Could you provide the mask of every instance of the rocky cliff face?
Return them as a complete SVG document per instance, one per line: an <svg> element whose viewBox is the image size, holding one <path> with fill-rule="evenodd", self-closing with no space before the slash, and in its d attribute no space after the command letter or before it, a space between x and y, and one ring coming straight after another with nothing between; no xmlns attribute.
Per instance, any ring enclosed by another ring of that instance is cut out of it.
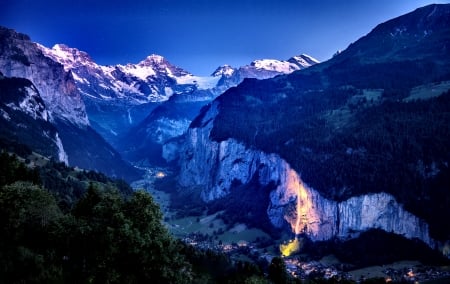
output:
<svg viewBox="0 0 450 284"><path fill-rule="evenodd" d="M4 139L29 145L34 150L42 154L56 158L73 166L100 171L108 175L131 180L139 177L140 173L121 159L120 155L101 137L90 127L84 103L75 82L74 76L71 71L66 71L61 64L44 55L38 44L32 42L29 37L6 28L0 27L0 72L7 77L16 77L29 82L25 87L19 88L27 91L23 99L15 105L10 105L11 110L15 107L28 114L33 120L16 115L4 127L10 129L11 136ZM45 126L53 131L37 131L43 124L36 126L38 119L46 122ZM19 92L8 92L8 96L14 95L16 100L23 95ZM52 142L45 145L46 135ZM12 112L7 115L3 114L3 118L12 117ZM36 99L42 97L42 102ZM51 151L45 148L53 148Z"/></svg>
<svg viewBox="0 0 450 284"><path fill-rule="evenodd" d="M49 115L43 100L36 88L28 79L6 78L0 73L0 77L2 89L0 102L6 107L23 113L31 117L35 120L40 120L48 122ZM4 114L3 118L8 120L8 116Z"/></svg>
<svg viewBox="0 0 450 284"><path fill-rule="evenodd" d="M185 99L199 99L194 95L190 95L195 91L208 89L214 87L219 79L214 77L197 77L167 61L164 57L153 54L136 64L106 66L95 63L87 53L58 43L52 49L39 45L39 47L46 56L62 64L66 70L72 73L77 87L86 105L86 110L92 125L109 143L118 146L118 140L123 135L128 136L127 132L145 119L157 106L166 101L174 94L185 94L190 96ZM164 127L165 121L158 121L156 127ZM167 120L167 116L162 118Z"/></svg>
<svg viewBox="0 0 450 284"><path fill-rule="evenodd" d="M63 66L44 56L35 43L31 42L28 36L16 32L5 28L0 28L0 71L7 77L16 77L25 78L31 81L36 87L45 103L52 118L57 118L65 120L75 124L85 126L89 124L84 104L78 91L71 73L65 72Z"/></svg>
<svg viewBox="0 0 450 284"><path fill-rule="evenodd" d="M206 202L225 197L229 194L233 183L238 182L244 184L249 183L256 175L260 185L277 184L276 188L270 193L270 201L267 208L267 214L273 226L280 228L287 227L296 234L304 233L313 241L326 240L336 237L343 239L352 238L369 229L376 228L402 235L410 239L415 238L419 239L431 246L435 244L429 235L428 226L423 221L403 209L402 205L398 204L393 196L382 192L353 197L342 202L336 202L325 198L302 181L299 174L292 169L288 163L275 154L269 154L253 149L248 148L234 139L230 139L220 142L211 141L209 137L217 111L217 103L214 102L195 128L191 127L187 132L186 139L180 152L180 159L181 171L178 182L185 187L194 187L201 188L201 198Z"/></svg>
<svg viewBox="0 0 450 284"><path fill-rule="evenodd" d="M38 46L46 56L63 65L66 71L72 71L78 88L80 89L85 100L99 99L103 101L107 100L119 103L128 106L137 105L150 102L159 102L167 100L174 92L183 91L183 87L178 86L178 81L185 81L185 83L193 85L196 78L184 70L173 65L161 56L152 54L137 64L106 66L96 64L87 53L74 48L69 47L63 44L58 44L50 49L40 45Z"/></svg>
<svg viewBox="0 0 450 284"><path fill-rule="evenodd" d="M1 131L0 136L0 143L2 147L9 148L15 144L25 145L32 150L48 156L52 156L67 164L67 156L56 129L49 120L49 114L44 102L35 86L29 80L22 78L8 78L3 76L0 71L0 127Z"/></svg>

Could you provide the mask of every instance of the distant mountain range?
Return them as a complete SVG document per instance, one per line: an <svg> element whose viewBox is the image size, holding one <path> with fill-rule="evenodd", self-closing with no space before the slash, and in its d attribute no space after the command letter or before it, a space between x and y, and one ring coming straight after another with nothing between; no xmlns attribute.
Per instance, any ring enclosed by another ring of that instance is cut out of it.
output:
<svg viewBox="0 0 450 284"><path fill-rule="evenodd" d="M187 129L192 120L203 106L229 88L237 85L246 78L264 79L306 68L319 62L315 59L307 55L295 56L286 61L272 60L267 59L254 61L249 65L236 68L226 65L217 68L211 76L202 77L193 75L187 71L175 66L159 55L151 55L137 64L102 66L95 63L87 53L59 44L50 49L38 44L45 55L62 64L66 71L70 71L73 75L77 86L85 103L88 116L92 127L129 160L143 164L160 163L165 163L162 156L162 144L168 140L183 134Z"/></svg>
<svg viewBox="0 0 450 284"><path fill-rule="evenodd" d="M318 61L306 55L294 57L288 61L266 60L258 60L247 66L236 68L226 66L218 68L212 76L202 77L196 76L170 63L160 55L151 55L137 64L106 66L96 64L87 53L61 44L57 45L50 49L31 41L29 37L6 28L1 28L1 40L0 68L7 98L12 91L24 97L22 102L16 100L14 104L6 99L2 113L5 120L4 136L8 143L19 142L28 145L34 150L50 155L66 163L84 168L102 171L110 175L132 179L138 176L137 171L123 161L116 149L121 151L132 161L163 161L161 154L162 144L169 139L183 134L201 107L230 87L238 84L246 77L267 78L305 68ZM35 108L42 112L32 114L43 121L39 127L32 127L33 132L21 133L15 124L18 119L10 119L12 110L29 116ZM46 148L43 141L50 141L52 146ZM25 78L29 81L21 81L13 78ZM42 138L37 132L45 134Z"/></svg>

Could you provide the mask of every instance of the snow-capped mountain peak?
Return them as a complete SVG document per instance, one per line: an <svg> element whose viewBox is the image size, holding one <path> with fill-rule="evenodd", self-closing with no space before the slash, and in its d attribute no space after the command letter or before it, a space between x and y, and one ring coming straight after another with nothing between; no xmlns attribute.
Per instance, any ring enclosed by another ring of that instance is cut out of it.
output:
<svg viewBox="0 0 450 284"><path fill-rule="evenodd" d="M137 64L139 66L153 66L162 64L166 64L167 62L165 58L163 56L155 54L152 54Z"/></svg>
<svg viewBox="0 0 450 284"><path fill-rule="evenodd" d="M306 54L300 54L302 55L294 56L287 61L295 64L301 67L306 68L318 63L320 63L320 61Z"/></svg>
<svg viewBox="0 0 450 284"><path fill-rule="evenodd" d="M155 54L152 54L134 66L139 67L150 67L154 69L155 69L156 73L162 73L171 76L178 77L187 75L191 75L192 74L183 69L172 64L166 59L163 56Z"/></svg>
<svg viewBox="0 0 450 284"><path fill-rule="evenodd" d="M255 67L257 69L261 69L269 71L273 71L281 73L290 73L294 71L299 69L296 65L286 61L282 61L271 59L263 59L261 60L256 60L251 63L251 66Z"/></svg>
<svg viewBox="0 0 450 284"><path fill-rule="evenodd" d="M232 76L236 69L231 66L227 64L226 64L217 68L210 76L217 77L223 76L228 77Z"/></svg>
<svg viewBox="0 0 450 284"><path fill-rule="evenodd" d="M68 71L81 66L86 65L96 65L91 58L88 53L79 50L75 48L71 48L64 44L56 44L50 49L44 46L37 44L45 56L49 57L63 65L65 70Z"/></svg>
<svg viewBox="0 0 450 284"><path fill-rule="evenodd" d="M137 64L127 64L126 67L130 70L135 70L129 72L144 80L149 76L158 76L179 77L186 76L191 74L183 69L172 64L162 56L155 54L151 54L143 60Z"/></svg>
<svg viewBox="0 0 450 284"><path fill-rule="evenodd" d="M40 48L46 56L62 64L66 70L70 72L83 99L87 106L87 111L97 130L109 141L113 141L131 125L135 124L145 117L147 109L152 109L152 104L168 101L175 94L173 101L193 102L210 101L229 88L237 85L246 78L266 79L277 75L290 73L294 71L308 67L314 63L306 57L300 56L305 62L299 63L300 59L293 62L274 60L257 60L248 65L237 68L227 65L220 66L209 76L197 76L185 70L170 63L165 57L153 53L137 63L120 64L107 66L96 64L87 53L58 43L51 50L41 45Z"/></svg>
<svg viewBox="0 0 450 284"><path fill-rule="evenodd" d="M150 76L155 76L156 74L155 70L154 69L154 65L149 63L150 62L142 61L140 63L136 65L130 63L124 66L125 65L117 65L116 67L126 74L128 74L145 81Z"/></svg>
<svg viewBox="0 0 450 284"><path fill-rule="evenodd" d="M38 46L46 56L62 64L66 71L70 71L77 83L77 87L83 95L85 99L120 100L124 99L122 103L134 105L143 103L165 101L173 94L172 85L177 83L177 78L191 75L190 73L178 67L173 65L162 56L154 54L150 55L143 60L136 64L129 63L125 65L118 64L113 66L107 66L96 64L87 53L74 48L68 47L62 44L57 44L51 49L45 47L41 45Z"/></svg>
<svg viewBox="0 0 450 284"><path fill-rule="evenodd" d="M314 58L310 56L305 54L301 54L301 55L293 57L286 61L282 61L273 59L266 59L256 60L251 62L250 66L260 70L264 70L287 74L297 70L300 70L311 66L320 62Z"/></svg>

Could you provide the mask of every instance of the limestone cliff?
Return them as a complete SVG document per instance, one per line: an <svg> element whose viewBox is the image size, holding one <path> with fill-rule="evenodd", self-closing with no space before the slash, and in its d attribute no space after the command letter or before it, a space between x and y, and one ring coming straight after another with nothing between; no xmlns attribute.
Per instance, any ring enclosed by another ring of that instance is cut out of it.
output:
<svg viewBox="0 0 450 284"><path fill-rule="evenodd" d="M299 173L292 169L288 163L275 154L267 154L255 149L248 148L234 139L230 139L220 142L211 141L209 137L217 110L217 102L213 102L196 126L189 129L184 142L180 151L180 160L181 172L179 178L180 185L184 187L194 187L201 188L201 198L206 202L225 197L230 191L234 182L244 184L249 183L256 175L261 186L273 183L278 186L270 193L270 201L267 208L267 214L274 227L282 228L288 225L295 234L305 234L314 241L330 239L336 237L343 239L356 237L362 232L372 228L376 228L402 235L411 239L418 238L433 248L434 242L429 235L428 225L420 219L403 209L402 205L398 203L392 195L382 192L353 197L342 202L338 202L324 198L317 191L310 187L301 180Z"/></svg>

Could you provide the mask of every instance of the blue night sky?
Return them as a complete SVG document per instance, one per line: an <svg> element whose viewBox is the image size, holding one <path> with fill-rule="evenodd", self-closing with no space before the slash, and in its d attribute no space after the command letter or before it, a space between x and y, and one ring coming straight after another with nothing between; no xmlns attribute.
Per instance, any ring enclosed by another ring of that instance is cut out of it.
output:
<svg viewBox="0 0 450 284"><path fill-rule="evenodd" d="M229 64L236 67L250 63L254 59L270 58L277 59L287 59L295 55L306 53L322 61L328 59L339 49L345 49L348 45L367 33L380 23L431 3L450 3L448 1L404 0L251 0L150 0L146 1L106 0L0 0L0 24L31 36L32 40L49 47L57 43L63 43L89 53L96 62L104 65L113 64L137 63L152 53L159 54L165 57L172 63L197 75L210 75L218 65Z"/></svg>

